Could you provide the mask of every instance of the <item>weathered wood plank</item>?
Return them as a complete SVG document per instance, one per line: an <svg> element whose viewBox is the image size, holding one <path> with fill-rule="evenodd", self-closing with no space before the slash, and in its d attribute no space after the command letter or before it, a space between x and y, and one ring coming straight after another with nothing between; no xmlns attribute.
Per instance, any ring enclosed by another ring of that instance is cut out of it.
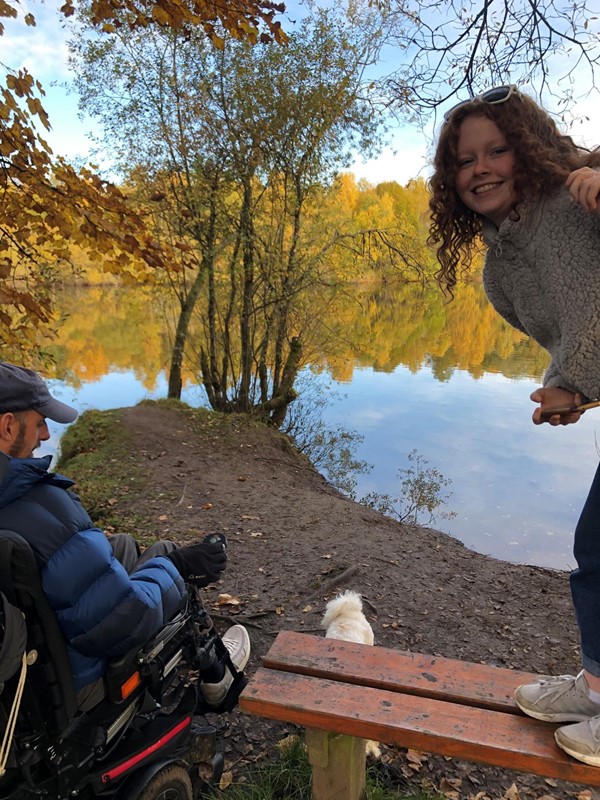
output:
<svg viewBox="0 0 600 800"><path fill-rule="evenodd" d="M409 694L522 715L513 698L515 688L520 684L535 680L536 674L469 662L369 646L289 631L281 631L263 661L265 667Z"/></svg>
<svg viewBox="0 0 600 800"><path fill-rule="evenodd" d="M439 754L592 785L600 785L600 770L575 761L558 748L554 742L552 726L524 716L465 706L434 699L306 676L262 668L255 674L240 697L240 708L246 712L307 727L371 739Z"/></svg>

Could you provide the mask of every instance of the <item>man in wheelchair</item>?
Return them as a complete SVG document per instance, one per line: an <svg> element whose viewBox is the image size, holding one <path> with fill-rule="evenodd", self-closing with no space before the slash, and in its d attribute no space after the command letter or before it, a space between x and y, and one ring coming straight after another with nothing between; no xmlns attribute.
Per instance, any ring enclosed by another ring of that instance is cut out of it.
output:
<svg viewBox="0 0 600 800"><path fill-rule="evenodd" d="M182 549L162 540L140 554L134 539L128 536L106 537L92 522L65 477L48 472L51 457L35 458L32 451L49 437L46 417L65 424L75 420L77 411L52 397L44 381L35 372L0 362L0 457L6 474L0 476L0 589L8 606L24 615L27 637L20 670L8 680L0 696L0 713L4 718L4 739L0 753L0 798L109 796L123 800L169 798L186 800L197 795L218 772L222 761L214 753L214 729L196 715L232 710L245 683L242 671L250 654L249 634L237 624L219 637L201 603L198 589L218 579L227 564L225 537L212 534L202 542Z"/></svg>

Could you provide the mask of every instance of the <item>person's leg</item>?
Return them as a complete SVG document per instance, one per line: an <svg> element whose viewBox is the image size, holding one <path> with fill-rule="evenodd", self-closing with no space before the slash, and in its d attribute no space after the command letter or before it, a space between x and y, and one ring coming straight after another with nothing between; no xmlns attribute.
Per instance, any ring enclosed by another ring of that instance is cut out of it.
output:
<svg viewBox="0 0 600 800"><path fill-rule="evenodd" d="M583 670L576 676L563 676L519 687L515 694L516 703L529 715L552 722L573 720L574 724L559 727L555 733L555 739L559 747L575 758L591 765L600 766L600 469L599 465L575 531L574 552L577 565L570 578L573 603L580 635Z"/></svg>
<svg viewBox="0 0 600 800"><path fill-rule="evenodd" d="M231 711L237 702L237 699L247 682L243 675L243 671L249 659L251 646L247 630L241 625L237 624L229 628L221 637L217 636L218 642L214 641L205 664L200 666L199 701L200 710L203 703L210 708ZM227 664L228 657L235 670L235 677Z"/></svg>
<svg viewBox="0 0 600 800"><path fill-rule="evenodd" d="M600 467L599 465L575 531L574 551L577 567L572 573L570 577L572 598L580 634L582 657L582 662L589 684L596 690L600 690Z"/></svg>
<svg viewBox="0 0 600 800"><path fill-rule="evenodd" d="M109 537L109 541L112 547L114 555L125 568L128 573L131 572L140 557L140 551L139 546L135 538L128 534L115 534Z"/></svg>
<svg viewBox="0 0 600 800"><path fill-rule="evenodd" d="M136 539L131 534L114 534L109 539L115 556L130 574L150 559L159 556L164 556L176 549L177 545L170 541L166 540L159 540L141 552Z"/></svg>
<svg viewBox="0 0 600 800"><path fill-rule="evenodd" d="M135 562L133 569L129 571L134 571L150 559L155 557L167 555L178 547L176 544L168 540L159 540L146 548Z"/></svg>
<svg viewBox="0 0 600 800"><path fill-rule="evenodd" d="M595 705L600 705L600 469L599 465L576 529L574 551L578 568L571 573L571 592L580 634L583 670L582 675L589 698ZM555 739L559 747L577 759L594 766L600 766L600 708L595 715L571 725L560 727L555 733Z"/></svg>
<svg viewBox="0 0 600 800"><path fill-rule="evenodd" d="M200 670L199 690L203 701L209 708L231 710L237 701L238 696L246 682L242 672L248 661L251 647L248 633L242 625L234 625L220 638L222 651L221 657L211 658L205 668ZM144 550L141 556L136 540L128 534L118 534L111 537L114 554L131 574L151 558L167 555L178 546L169 540L159 540ZM227 654L237 674L235 678L222 656ZM213 629L212 622L208 616L206 621L210 626L209 631Z"/></svg>

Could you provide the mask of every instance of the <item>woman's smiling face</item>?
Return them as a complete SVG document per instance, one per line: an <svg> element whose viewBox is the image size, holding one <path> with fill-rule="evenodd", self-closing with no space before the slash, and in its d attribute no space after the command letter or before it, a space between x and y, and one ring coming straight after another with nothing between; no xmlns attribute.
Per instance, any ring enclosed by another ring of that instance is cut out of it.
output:
<svg viewBox="0 0 600 800"><path fill-rule="evenodd" d="M461 200L472 211L489 219L498 226L511 212L517 201L514 185L514 176L515 162L513 151L507 144L504 136L496 124L485 116L473 115L465 118L461 124L457 148L456 189Z"/></svg>

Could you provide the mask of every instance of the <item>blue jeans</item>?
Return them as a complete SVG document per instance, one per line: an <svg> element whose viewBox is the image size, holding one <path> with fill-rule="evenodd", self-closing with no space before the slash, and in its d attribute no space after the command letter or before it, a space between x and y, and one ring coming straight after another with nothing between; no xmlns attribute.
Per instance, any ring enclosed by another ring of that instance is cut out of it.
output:
<svg viewBox="0 0 600 800"><path fill-rule="evenodd" d="M572 573L570 578L572 598L580 634L583 667L593 675L600 677L600 465L599 465L576 528L574 543L574 554L578 567Z"/></svg>

